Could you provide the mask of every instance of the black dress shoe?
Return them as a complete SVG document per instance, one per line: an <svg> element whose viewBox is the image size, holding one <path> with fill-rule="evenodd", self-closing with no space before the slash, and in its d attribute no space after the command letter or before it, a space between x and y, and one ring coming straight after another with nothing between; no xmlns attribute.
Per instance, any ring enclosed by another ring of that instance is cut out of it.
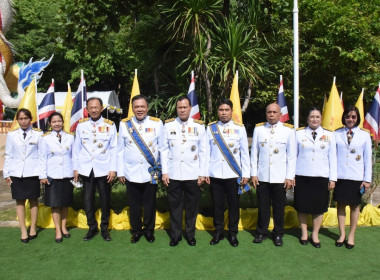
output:
<svg viewBox="0 0 380 280"><path fill-rule="evenodd" d="M216 232L218 233L215 233L211 241L210 240L210 245L215 245L219 243L220 241L224 239L224 237L223 233L222 233Z"/></svg>
<svg viewBox="0 0 380 280"><path fill-rule="evenodd" d="M235 234L231 235L229 235L229 239L228 237L229 243L232 245L230 246L237 247L239 244L239 242Z"/></svg>
<svg viewBox="0 0 380 280"><path fill-rule="evenodd" d="M314 242L311 236L310 237L309 239L311 244L316 248L321 248L321 243L319 242Z"/></svg>
<svg viewBox="0 0 380 280"><path fill-rule="evenodd" d="M176 239L171 239L169 245L172 247L174 247L178 245L179 241Z"/></svg>
<svg viewBox="0 0 380 280"><path fill-rule="evenodd" d="M85 241L89 241L95 237L98 233L98 230L96 229L90 229L84 237L83 240Z"/></svg>
<svg viewBox="0 0 380 280"><path fill-rule="evenodd" d="M132 236L131 237L130 242L133 243L137 243L140 239L142 237L142 233L140 232L134 232Z"/></svg>
<svg viewBox="0 0 380 280"><path fill-rule="evenodd" d="M193 246L197 245L196 244L196 239L194 238L190 238L192 239L187 239L187 241L188 245Z"/></svg>
<svg viewBox="0 0 380 280"><path fill-rule="evenodd" d="M70 233L65 234L63 233L62 232L63 237L68 238L72 237L71 236Z"/></svg>
<svg viewBox="0 0 380 280"><path fill-rule="evenodd" d="M336 247L342 247L345 243L347 241L343 240L345 241L341 242L336 241L335 244Z"/></svg>
<svg viewBox="0 0 380 280"><path fill-rule="evenodd" d="M153 233L145 233L145 237L146 239L149 243L153 243L155 241L155 237Z"/></svg>
<svg viewBox="0 0 380 280"><path fill-rule="evenodd" d="M253 243L261 243L266 239L268 238L267 235L258 234L255 238L254 237Z"/></svg>
<svg viewBox="0 0 380 280"><path fill-rule="evenodd" d="M350 244L347 242L345 242L346 248L349 249L353 249L354 248L354 244Z"/></svg>
<svg viewBox="0 0 380 280"><path fill-rule="evenodd" d="M63 237L59 238L55 238L55 242L60 243L63 241Z"/></svg>
<svg viewBox="0 0 380 280"><path fill-rule="evenodd" d="M21 239L23 238L20 239L22 243L28 243L29 242L29 238Z"/></svg>
<svg viewBox="0 0 380 280"><path fill-rule="evenodd" d="M31 240L32 240L37 238L37 234L33 235L29 235L28 239Z"/></svg>
<svg viewBox="0 0 380 280"><path fill-rule="evenodd" d="M110 241L112 240L110 234L108 230L102 230L101 232L101 236L102 236L104 241Z"/></svg>
<svg viewBox="0 0 380 280"><path fill-rule="evenodd" d="M300 238L299 239L299 243L302 245L307 245L308 243L308 239L304 240Z"/></svg>
<svg viewBox="0 0 380 280"><path fill-rule="evenodd" d="M275 236L273 241L275 246L282 246L283 244L282 236L276 235L278 236Z"/></svg>

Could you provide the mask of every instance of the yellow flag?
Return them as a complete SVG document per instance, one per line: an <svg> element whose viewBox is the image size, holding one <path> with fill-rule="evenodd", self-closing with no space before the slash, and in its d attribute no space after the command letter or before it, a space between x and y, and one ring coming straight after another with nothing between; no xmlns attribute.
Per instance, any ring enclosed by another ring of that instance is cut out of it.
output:
<svg viewBox="0 0 380 280"><path fill-rule="evenodd" d="M231 102L232 100L233 105L232 120L238 123L242 124L242 114L241 110L239 93L238 86L238 72L237 70L233 81L230 98Z"/></svg>
<svg viewBox="0 0 380 280"><path fill-rule="evenodd" d="M128 114L128 118L134 116L134 114L132 110L132 98L135 96L140 94L139 85L137 77L137 69L135 69L135 74L132 89L130 101L129 106Z"/></svg>
<svg viewBox="0 0 380 280"><path fill-rule="evenodd" d="M63 130L66 132L70 132L70 124L72 105L73 107L71 88L69 82L68 85L68 89L66 97L61 111L62 117L63 115L64 125Z"/></svg>
<svg viewBox="0 0 380 280"><path fill-rule="evenodd" d="M341 121L343 110L340 99L339 95L335 82L335 77L334 80L331 90L330 95L324 109L323 114L322 126L327 129L332 131L335 130L343 125Z"/></svg>
<svg viewBox="0 0 380 280"><path fill-rule="evenodd" d="M37 115L36 94L36 80L34 79L27 88L18 108L18 110L24 108L29 110L30 111L32 115L32 119L31 124L35 123L37 120ZM12 124L11 129L11 130L20 128L15 115L15 118Z"/></svg>
<svg viewBox="0 0 380 280"><path fill-rule="evenodd" d="M364 118L365 120L364 109L363 99L364 97L364 89L362 89L362 91L359 96L355 105L355 107L357 107L359 111L361 120L360 124L358 126L361 128L363 128Z"/></svg>

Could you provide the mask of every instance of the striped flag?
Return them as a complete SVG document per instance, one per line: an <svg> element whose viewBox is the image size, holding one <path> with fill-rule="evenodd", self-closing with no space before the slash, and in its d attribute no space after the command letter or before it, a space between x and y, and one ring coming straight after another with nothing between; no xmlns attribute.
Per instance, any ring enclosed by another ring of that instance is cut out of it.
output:
<svg viewBox="0 0 380 280"><path fill-rule="evenodd" d="M380 140L380 133L379 129L380 121L380 84L379 82L379 86L373 100L367 113L364 122L363 127L369 130L371 134L373 139L376 141Z"/></svg>
<svg viewBox="0 0 380 280"><path fill-rule="evenodd" d="M82 69L81 74L81 81L79 85L78 89L76 93L71 112L70 126L70 130L71 132L75 132L77 126L79 121L83 118L88 116L87 115L86 105L87 97L86 86L83 71Z"/></svg>
<svg viewBox="0 0 380 280"><path fill-rule="evenodd" d="M281 108L281 112L282 114L279 121L284 123L285 122L289 120L289 117L288 110L284 93L283 82L282 75L280 75L280 83L279 90L277 98L277 103Z"/></svg>
<svg viewBox="0 0 380 280"><path fill-rule="evenodd" d="M46 94L43 98L41 102L38 107L39 116L40 128L40 129L45 130L47 130L47 120L50 115L55 112L55 104L54 91L55 93L54 84L54 80L52 80L52 82Z"/></svg>
<svg viewBox="0 0 380 280"><path fill-rule="evenodd" d="M187 97L190 99L192 108L191 107L190 117L194 119L200 119L201 116L200 115L198 103L197 98L195 91L195 84L194 71L192 71L191 74L191 81L188 92Z"/></svg>

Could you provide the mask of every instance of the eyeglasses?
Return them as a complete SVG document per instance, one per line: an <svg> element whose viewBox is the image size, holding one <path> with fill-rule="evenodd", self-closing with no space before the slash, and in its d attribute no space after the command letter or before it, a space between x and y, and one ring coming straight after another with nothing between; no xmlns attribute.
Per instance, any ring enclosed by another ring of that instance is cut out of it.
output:
<svg viewBox="0 0 380 280"><path fill-rule="evenodd" d="M357 119L357 116L351 116L347 115L343 118L347 119L351 119L349 118L356 119Z"/></svg>

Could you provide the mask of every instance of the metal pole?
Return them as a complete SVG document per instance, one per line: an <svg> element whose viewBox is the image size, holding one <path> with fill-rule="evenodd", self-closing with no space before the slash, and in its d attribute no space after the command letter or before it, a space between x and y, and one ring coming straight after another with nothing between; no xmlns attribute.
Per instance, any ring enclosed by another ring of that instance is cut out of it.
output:
<svg viewBox="0 0 380 280"><path fill-rule="evenodd" d="M299 127L299 39L298 18L298 1L294 0L293 13L293 22L294 44L294 127L297 128Z"/></svg>

